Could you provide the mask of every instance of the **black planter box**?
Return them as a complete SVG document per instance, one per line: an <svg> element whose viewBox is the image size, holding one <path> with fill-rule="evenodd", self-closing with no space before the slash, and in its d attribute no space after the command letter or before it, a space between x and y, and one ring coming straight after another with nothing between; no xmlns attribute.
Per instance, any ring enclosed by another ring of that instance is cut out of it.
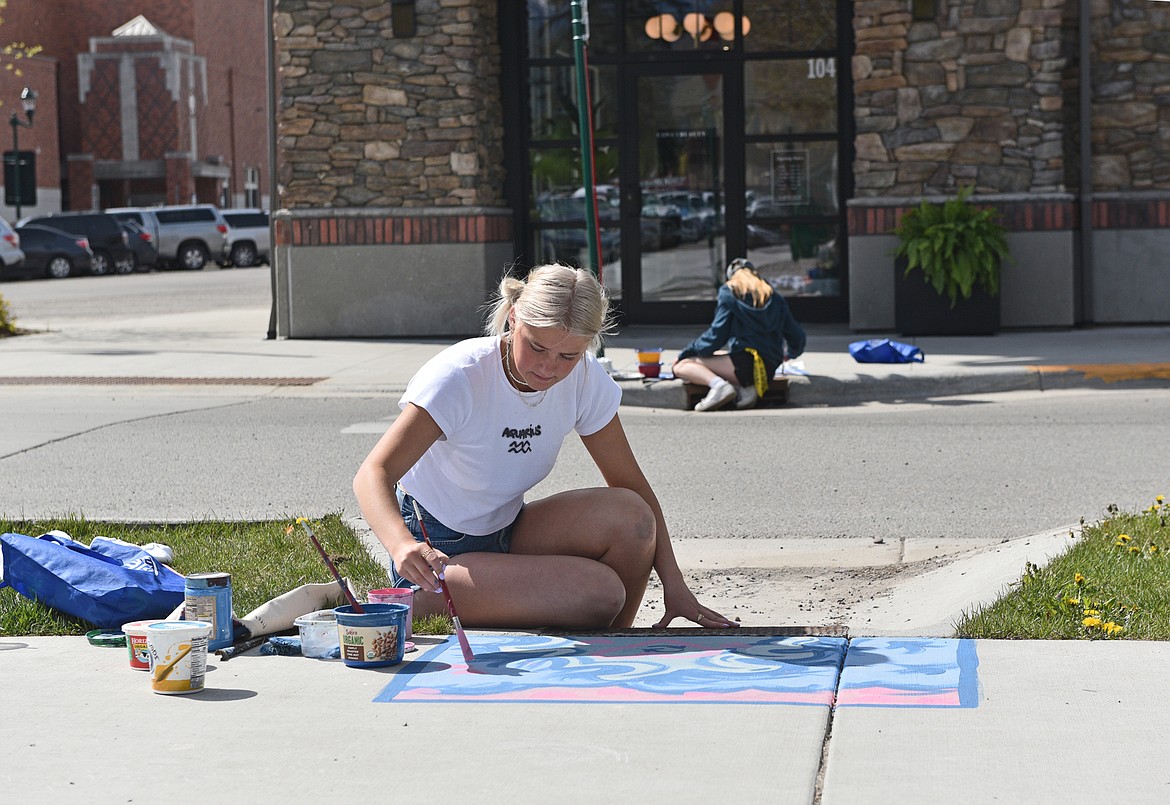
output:
<svg viewBox="0 0 1170 805"><path fill-rule="evenodd" d="M953 309L948 296L939 294L926 281L922 271L916 270L908 277L904 276L907 260L900 257L895 260L895 328L899 334L906 336L941 335L993 335L1000 329L1000 306L998 296L993 297L977 284L968 299L959 297Z"/></svg>

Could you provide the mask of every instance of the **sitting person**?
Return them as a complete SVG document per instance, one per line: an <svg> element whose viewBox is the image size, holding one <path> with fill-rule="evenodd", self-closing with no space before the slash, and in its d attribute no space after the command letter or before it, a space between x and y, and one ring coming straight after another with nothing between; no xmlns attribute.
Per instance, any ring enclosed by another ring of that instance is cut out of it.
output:
<svg viewBox="0 0 1170 805"><path fill-rule="evenodd" d="M364 519L392 557L394 587L419 585L414 616L446 611L439 589L443 578L465 624L472 627L624 629L634 624L652 570L661 580L664 612L654 626L665 627L680 617L707 628L730 628L738 624L697 601L676 561L661 506L635 458L618 416L621 390L593 357L601 338L611 327L608 298L591 272L560 265L534 267L526 279L504 278L484 336L459 342L428 361L411 380L398 404L401 412L367 457L353 480ZM570 490L527 501L525 495L551 472L565 438L574 433L582 440L606 485Z"/></svg>
<svg viewBox="0 0 1170 805"><path fill-rule="evenodd" d="M708 329L682 350L673 366L673 375L687 382L709 386L710 390L694 409L701 412L723 408L734 402L737 409L752 408L766 391L775 372L781 364L802 354L806 343L806 333L793 316L784 298L756 273L754 265L743 257L730 261L726 271L726 283L719 289L714 317Z"/></svg>

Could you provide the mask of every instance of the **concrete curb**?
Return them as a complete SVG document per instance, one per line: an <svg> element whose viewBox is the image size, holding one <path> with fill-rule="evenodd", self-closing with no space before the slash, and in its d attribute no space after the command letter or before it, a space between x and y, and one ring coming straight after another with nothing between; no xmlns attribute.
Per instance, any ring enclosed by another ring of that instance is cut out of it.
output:
<svg viewBox="0 0 1170 805"><path fill-rule="evenodd" d="M853 405L866 402L894 402L973 394L1070 389L1133 389L1170 387L1170 364L1117 364L1109 367L1108 371L1096 367L1064 366L1030 366L1001 370L973 371L913 376L897 373L883 375L867 374L839 377L816 375L790 377L788 407ZM682 380L666 379L650 381L619 381L624 406L687 410L687 396Z"/></svg>

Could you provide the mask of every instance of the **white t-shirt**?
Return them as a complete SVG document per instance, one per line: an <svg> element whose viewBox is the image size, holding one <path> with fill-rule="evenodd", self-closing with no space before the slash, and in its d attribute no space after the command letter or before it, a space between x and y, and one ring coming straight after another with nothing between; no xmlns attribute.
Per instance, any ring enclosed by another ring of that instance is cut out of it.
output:
<svg viewBox="0 0 1170 805"><path fill-rule="evenodd" d="M426 410L442 430L442 435L402 478L402 487L443 524L462 533L485 536L513 522L522 505L524 494L551 472L565 436L574 430L584 437L597 432L612 421L620 405L621 389L588 352L567 376L550 388L538 407L528 406L505 376L498 337L469 338L448 348L427 362L410 381L398 407L412 403ZM540 392L523 395L529 403L542 398Z"/></svg>

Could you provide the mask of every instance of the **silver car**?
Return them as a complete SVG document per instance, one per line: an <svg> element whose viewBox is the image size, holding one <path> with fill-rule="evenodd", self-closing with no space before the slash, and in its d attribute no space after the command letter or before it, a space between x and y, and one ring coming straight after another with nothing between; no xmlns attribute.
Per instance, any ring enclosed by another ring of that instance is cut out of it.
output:
<svg viewBox="0 0 1170 805"><path fill-rule="evenodd" d="M228 225L228 256L224 264L239 267L249 267L269 262L270 240L269 216L267 211L256 209L229 209L221 212Z"/></svg>
<svg viewBox="0 0 1170 805"><path fill-rule="evenodd" d="M155 236L159 265L200 271L209 261L220 263L228 258L227 224L217 207L210 204L195 204L137 208L114 208L107 211L124 220L131 220L141 224L147 232Z"/></svg>
<svg viewBox="0 0 1170 805"><path fill-rule="evenodd" d="M0 269L13 267L24 261L25 255L20 246L20 237L10 225L4 219L0 218Z"/></svg>

